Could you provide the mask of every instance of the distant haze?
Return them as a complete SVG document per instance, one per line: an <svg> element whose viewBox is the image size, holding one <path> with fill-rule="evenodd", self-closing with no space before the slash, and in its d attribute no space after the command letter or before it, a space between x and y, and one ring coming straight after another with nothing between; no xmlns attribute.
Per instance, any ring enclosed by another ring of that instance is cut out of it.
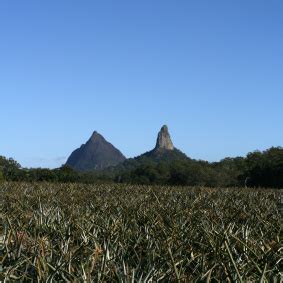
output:
<svg viewBox="0 0 283 283"><path fill-rule="evenodd" d="M57 167L64 163L73 150L80 147L97 130L127 157L134 157L155 147L157 131L164 124L168 124L173 144L191 158L215 161L228 156L242 156L250 151L283 145L283 52L283 1L242 0L236 1L219 0L189 1L150 0L136 1L129 0L85 1L52 0L46 1L27 0L23 1L0 1L0 41L0 155L12 157L26 167Z"/></svg>

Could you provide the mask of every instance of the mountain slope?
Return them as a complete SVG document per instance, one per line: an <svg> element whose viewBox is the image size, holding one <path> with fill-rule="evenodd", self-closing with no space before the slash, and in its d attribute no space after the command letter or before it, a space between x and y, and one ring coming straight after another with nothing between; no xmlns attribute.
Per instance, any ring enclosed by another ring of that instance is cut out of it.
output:
<svg viewBox="0 0 283 283"><path fill-rule="evenodd" d="M105 140L103 136L96 132L94 132L89 140L79 148L74 151L67 160L66 165L78 171L86 171L99 170L104 169L111 166L115 166L121 163L126 160L125 156L116 148L112 144Z"/></svg>
<svg viewBox="0 0 283 283"><path fill-rule="evenodd" d="M119 174L124 172L134 170L139 167L145 165L152 164L167 163L171 163L175 161L179 161L181 160L185 161L192 160L179 150L180 149L175 148L171 139L168 128L165 124L159 132L158 135L155 148L154 149L134 158L127 159L122 163L117 166L107 168L104 172L111 175Z"/></svg>

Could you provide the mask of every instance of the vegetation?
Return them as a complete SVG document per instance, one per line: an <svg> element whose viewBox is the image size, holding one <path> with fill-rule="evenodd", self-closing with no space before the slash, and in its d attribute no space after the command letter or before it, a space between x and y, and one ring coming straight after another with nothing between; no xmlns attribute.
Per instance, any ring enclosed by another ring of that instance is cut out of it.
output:
<svg viewBox="0 0 283 283"><path fill-rule="evenodd" d="M277 207L278 190L237 189L143 186L101 185L30 183L5 183L0 186L2 194L2 233L4 252L2 263L3 271L1 280L11 281L40 282L197 282L271 282L272 278L279 278L280 266L283 254L282 235L280 228L280 216Z"/></svg>
<svg viewBox="0 0 283 283"><path fill-rule="evenodd" d="M0 158L0 169L6 181L19 181L32 182L45 181L59 183L66 183L71 182L91 184L96 183L117 183L159 185L204 186L215 187L264 187L283 188L283 148L277 147L262 152L258 151L249 154L244 158L240 157L234 158L226 158L218 162L211 163L204 161L199 161L188 158L178 151L174 151L173 154L168 154L162 159L158 156L153 156L149 153L134 159L128 159L121 165L103 170L85 173L77 172L69 167L64 166L60 168L52 170L46 169L21 169L19 164L11 159Z"/></svg>
<svg viewBox="0 0 283 283"><path fill-rule="evenodd" d="M2 172L0 170L0 183L4 181L4 177Z"/></svg>
<svg viewBox="0 0 283 283"><path fill-rule="evenodd" d="M60 168L52 170L45 168L30 168L32 169L23 168L15 161L13 159L9 159L0 156L0 177L1 173L6 181L21 182L46 182L63 183L67 183L71 182L91 184L92 183L108 183L113 181L108 177L103 174L95 172L85 173L80 173L75 171L67 166L63 166Z"/></svg>
<svg viewBox="0 0 283 283"><path fill-rule="evenodd" d="M134 159L126 162L119 172L115 172L115 182L138 184L164 184L179 185L220 187L218 186L233 187L238 186L283 188L283 148L277 147L262 152L258 151L248 154L246 158L236 157L238 158L226 158L218 162L211 163L203 161L199 161L190 159L174 160L166 162L157 162L144 158L138 162Z"/></svg>
<svg viewBox="0 0 283 283"><path fill-rule="evenodd" d="M258 151L253 153L248 154L246 161L247 165L246 177L248 178L248 184L251 186L262 186L279 187L283 187L283 148L272 148L268 150L263 152Z"/></svg>

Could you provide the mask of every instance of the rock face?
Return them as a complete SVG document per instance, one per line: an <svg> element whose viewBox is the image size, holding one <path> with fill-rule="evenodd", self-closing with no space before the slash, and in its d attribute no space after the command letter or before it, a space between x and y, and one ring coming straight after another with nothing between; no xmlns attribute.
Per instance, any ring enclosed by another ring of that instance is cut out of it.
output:
<svg viewBox="0 0 283 283"><path fill-rule="evenodd" d="M161 129L158 134L156 145L154 149L148 152L147 152L136 158L136 160L140 160L144 158L150 159L151 161L158 162L163 161L167 162L171 162L177 160L187 160L188 158L185 154L176 148L174 146L169 133L168 128L165 124Z"/></svg>
<svg viewBox="0 0 283 283"><path fill-rule="evenodd" d="M161 149L170 150L174 150L174 147L169 133L168 128L165 124L161 129L159 133L158 134L156 145L155 149Z"/></svg>
<svg viewBox="0 0 283 283"><path fill-rule="evenodd" d="M115 166L121 163L126 159L124 155L116 148L112 144L105 140L103 136L96 132L94 132L89 140L79 148L74 151L67 160L66 165L78 171L86 172L87 171L99 170L104 169L111 166Z"/></svg>

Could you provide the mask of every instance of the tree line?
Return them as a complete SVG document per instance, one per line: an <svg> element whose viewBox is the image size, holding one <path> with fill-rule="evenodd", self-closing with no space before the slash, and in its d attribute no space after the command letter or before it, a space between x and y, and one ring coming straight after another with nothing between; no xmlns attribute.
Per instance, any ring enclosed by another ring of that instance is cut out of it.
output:
<svg viewBox="0 0 283 283"><path fill-rule="evenodd" d="M257 151L250 153L245 157L226 158L218 162L209 162L190 159L175 160L173 161L167 160L163 162L145 159L138 162L134 161L126 161L125 166L102 171L83 173L77 172L70 168L65 166L53 170L40 168L32 169L22 168L16 161L4 157L0 157L0 180L34 182L43 181L67 183L65 182L82 183L112 183L110 182L122 183L155 185L153 184L164 185L201 186L218 187L234 187L238 186L257 187L266 187L283 188L283 147L273 147L264 151Z"/></svg>

